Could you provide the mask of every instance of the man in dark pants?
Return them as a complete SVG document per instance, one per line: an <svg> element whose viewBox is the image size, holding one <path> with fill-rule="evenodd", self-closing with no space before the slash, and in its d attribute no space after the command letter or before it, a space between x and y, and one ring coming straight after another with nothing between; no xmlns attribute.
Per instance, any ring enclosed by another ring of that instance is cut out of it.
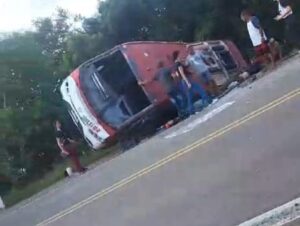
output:
<svg viewBox="0 0 300 226"><path fill-rule="evenodd" d="M54 124L56 132L55 136L56 136L57 145L58 145L61 151L61 155L64 157L69 157L73 163L74 171L81 173L85 172L86 170L86 168L82 167L82 166L79 159L78 153L77 153L75 141L74 141L70 138L68 136L63 130L62 125L60 122L61 121L56 120Z"/></svg>
<svg viewBox="0 0 300 226"><path fill-rule="evenodd" d="M179 117L185 117L185 104L186 102L184 93L182 93L176 84L175 77L174 79L173 69L168 67L165 67L164 62L160 61L157 66L158 71L157 72L153 79L149 81L141 81L140 80L139 85L145 85L153 81L154 80L159 81L164 87L170 99L174 104L176 107L178 114Z"/></svg>
<svg viewBox="0 0 300 226"><path fill-rule="evenodd" d="M279 13L274 19L277 21L284 21L285 23L285 41L289 44L294 46L295 47L300 48L300 37L299 33L300 33L292 7L289 0L275 0L278 4L278 13Z"/></svg>

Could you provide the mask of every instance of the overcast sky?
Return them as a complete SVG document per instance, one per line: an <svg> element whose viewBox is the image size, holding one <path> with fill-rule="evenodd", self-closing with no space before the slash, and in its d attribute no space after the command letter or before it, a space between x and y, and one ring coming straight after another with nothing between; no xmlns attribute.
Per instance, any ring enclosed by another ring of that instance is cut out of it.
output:
<svg viewBox="0 0 300 226"><path fill-rule="evenodd" d="M51 16L57 7L61 7L75 14L80 14L83 16L91 16L97 12L97 8L98 0L0 0L0 32L8 32L22 30L30 29L32 25L32 20L41 17Z"/></svg>

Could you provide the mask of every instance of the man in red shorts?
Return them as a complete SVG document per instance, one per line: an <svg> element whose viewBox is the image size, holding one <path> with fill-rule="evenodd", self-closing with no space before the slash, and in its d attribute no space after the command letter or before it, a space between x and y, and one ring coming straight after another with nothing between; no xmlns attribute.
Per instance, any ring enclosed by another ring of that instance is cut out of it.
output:
<svg viewBox="0 0 300 226"><path fill-rule="evenodd" d="M267 38L265 33L258 18L249 10L243 10L241 14L241 18L247 25L248 32L252 43L254 47L256 58L256 62L258 62L264 64L272 62L273 64L273 60L270 51Z"/></svg>

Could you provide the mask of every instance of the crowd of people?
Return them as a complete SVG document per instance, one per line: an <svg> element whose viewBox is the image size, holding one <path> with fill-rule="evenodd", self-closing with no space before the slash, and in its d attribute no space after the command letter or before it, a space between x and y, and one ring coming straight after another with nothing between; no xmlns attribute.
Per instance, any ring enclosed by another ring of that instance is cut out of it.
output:
<svg viewBox="0 0 300 226"><path fill-rule="evenodd" d="M185 59L181 59L179 51L173 52L170 61L171 66L167 66L164 61L159 61L157 65L157 72L152 80L144 81L139 81L139 85L143 86L153 81L159 81L164 88L171 101L175 106L178 113L179 119L184 119L200 111L207 106L219 95L217 86L209 70L207 61L208 57L199 50L195 50L190 46L188 50L188 55ZM278 42L272 38L268 38L258 17L251 10L247 9L241 12L241 18L247 25L248 32L255 51L255 61L252 63L266 64L273 63L282 57ZM300 42L299 33L296 28L293 9L287 0L275 0L278 5L278 14L274 19L277 21L284 21L285 25L285 44L298 48L300 47ZM64 131L60 122L56 121L54 125L56 132L56 140L61 152L62 156L71 158L73 165L73 170L82 173L87 170L80 163L76 147L76 142L69 137ZM201 106L196 110L194 103L201 100ZM67 177L70 173L68 170L65 173ZM195 83L195 79L199 81ZM199 99L195 100L196 96Z"/></svg>
<svg viewBox="0 0 300 226"><path fill-rule="evenodd" d="M213 99L217 94L217 86L212 78L212 77L206 62L206 56L199 51L195 51L192 47L188 50L190 55L185 59L181 59L179 55L179 51L172 52L172 59L171 66L166 66L164 62L160 61L157 66L157 72L153 79L154 80L142 81L139 82L140 85L144 85L155 80L159 81L163 85L165 89L167 94L176 107L178 112L178 116L182 119L187 117L196 113L197 109L195 109L194 104L195 100L194 99L196 96L202 102L201 106L198 110L202 109L211 103ZM211 87L214 92L208 93L204 87L200 84ZM195 75L202 83L195 82L192 75Z"/></svg>

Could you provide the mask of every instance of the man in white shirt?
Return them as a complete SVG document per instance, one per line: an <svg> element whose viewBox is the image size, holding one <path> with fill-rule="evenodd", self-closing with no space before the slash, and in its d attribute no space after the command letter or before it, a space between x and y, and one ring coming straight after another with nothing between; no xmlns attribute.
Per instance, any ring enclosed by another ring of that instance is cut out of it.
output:
<svg viewBox="0 0 300 226"><path fill-rule="evenodd" d="M247 25L248 32L252 43L254 47L256 57L258 62L261 63L268 63L273 62L272 56L271 56L269 47L267 37L264 31L258 18L258 17L254 16L252 12L249 10L243 10L241 14L241 18Z"/></svg>

